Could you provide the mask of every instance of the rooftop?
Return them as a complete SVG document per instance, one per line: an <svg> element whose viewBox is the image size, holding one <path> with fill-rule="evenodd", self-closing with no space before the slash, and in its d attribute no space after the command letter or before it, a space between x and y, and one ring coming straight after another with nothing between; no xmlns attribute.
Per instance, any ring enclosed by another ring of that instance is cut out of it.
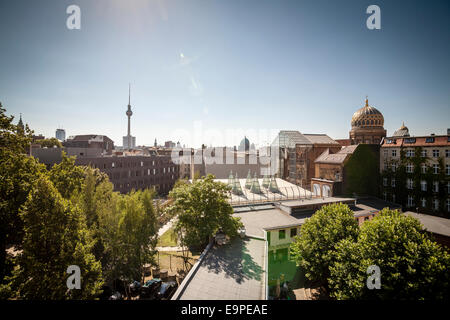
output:
<svg viewBox="0 0 450 320"><path fill-rule="evenodd" d="M256 239L248 238L246 239L234 238L230 244L219 246L213 246L206 254L203 260L199 260L199 264L197 269L192 269L193 273L188 274L185 285L180 286L173 299L182 300L261 300L265 299L265 241Z"/></svg>
<svg viewBox="0 0 450 320"><path fill-rule="evenodd" d="M429 232L445 236L450 236L450 219L434 216L407 211L404 214L415 218L419 220L423 226L425 230L429 231Z"/></svg>
<svg viewBox="0 0 450 320"><path fill-rule="evenodd" d="M274 207L273 205L272 209L266 210L262 209L262 210L243 212L234 213L234 217L240 217L242 222L246 228L246 232L247 236L259 237L264 238L264 230L286 227L286 228L299 225L303 223L305 219L300 220L293 217L279 209Z"/></svg>

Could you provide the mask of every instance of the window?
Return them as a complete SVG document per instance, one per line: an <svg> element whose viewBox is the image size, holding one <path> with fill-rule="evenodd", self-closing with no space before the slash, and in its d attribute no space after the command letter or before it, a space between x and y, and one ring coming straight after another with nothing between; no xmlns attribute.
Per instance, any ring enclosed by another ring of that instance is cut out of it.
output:
<svg viewBox="0 0 450 320"><path fill-rule="evenodd" d="M447 193L450 194L450 181L448 181L447 184Z"/></svg>
<svg viewBox="0 0 450 320"><path fill-rule="evenodd" d="M427 137L425 142L428 143L434 143L435 142L435 138L433 137Z"/></svg>
<svg viewBox="0 0 450 320"><path fill-rule="evenodd" d="M437 199L433 199L433 209L437 211L438 209L439 211L439 200Z"/></svg>
<svg viewBox="0 0 450 320"><path fill-rule="evenodd" d="M397 155L397 150L393 149L395 150L392 150L392 157L396 157Z"/></svg>
<svg viewBox="0 0 450 320"><path fill-rule="evenodd" d="M416 139L414 138L406 138L403 140L405 144L412 144L416 142Z"/></svg>
<svg viewBox="0 0 450 320"><path fill-rule="evenodd" d="M143 161L140 162L141 168L144 164Z"/></svg>
<svg viewBox="0 0 450 320"><path fill-rule="evenodd" d="M421 206L424 208L426 208L426 200L427 199L423 198L421 200Z"/></svg>
<svg viewBox="0 0 450 320"><path fill-rule="evenodd" d="M395 203L395 198L396 200L395 194L392 194L392 202Z"/></svg>
<svg viewBox="0 0 450 320"><path fill-rule="evenodd" d="M387 186L388 182L388 179L387 178L383 178L383 185L386 186Z"/></svg>
<svg viewBox="0 0 450 320"><path fill-rule="evenodd" d="M438 174L439 172L439 165L437 164L433 164L433 172L434 174Z"/></svg>
<svg viewBox="0 0 450 320"><path fill-rule="evenodd" d="M427 166L424 164L422 164L421 167L421 171L424 175L425 174L427 170Z"/></svg>
<svg viewBox="0 0 450 320"><path fill-rule="evenodd" d="M384 150L383 152L385 159L388 155L388 150Z"/></svg>
<svg viewBox="0 0 450 320"><path fill-rule="evenodd" d="M439 150L437 149L435 149L431 152L433 153L433 157L438 158L439 156Z"/></svg>
<svg viewBox="0 0 450 320"><path fill-rule="evenodd" d="M392 171L395 172L396 172L397 166L396 164L392 164Z"/></svg>
<svg viewBox="0 0 450 320"><path fill-rule="evenodd" d="M426 158L427 156L427 150L422 150L421 153L421 157L422 157Z"/></svg>
<svg viewBox="0 0 450 320"><path fill-rule="evenodd" d="M112 162L112 168L116 167L115 166L115 164L116 163Z"/></svg>
<svg viewBox="0 0 450 320"><path fill-rule="evenodd" d="M383 197L384 201L387 201L387 193L385 192L383 192Z"/></svg>
<svg viewBox="0 0 450 320"><path fill-rule="evenodd" d="M290 230L290 236L291 238L296 236L297 234L297 228L293 228L291 229Z"/></svg>
<svg viewBox="0 0 450 320"><path fill-rule="evenodd" d="M449 158L450 156L450 150L448 149L444 152L446 152L446 158Z"/></svg>
<svg viewBox="0 0 450 320"><path fill-rule="evenodd" d="M279 239L285 239L286 235L286 231L284 230L279 230Z"/></svg>
<svg viewBox="0 0 450 320"><path fill-rule="evenodd" d="M413 164L407 164L406 168L406 172L408 173L412 173L413 171Z"/></svg>
<svg viewBox="0 0 450 320"><path fill-rule="evenodd" d="M391 187L395 187L396 181L394 177L391 181Z"/></svg>
<svg viewBox="0 0 450 320"><path fill-rule="evenodd" d="M435 193L439 192L439 183L438 181L434 181L433 184L433 192L437 192Z"/></svg>
<svg viewBox="0 0 450 320"><path fill-rule="evenodd" d="M409 178L407 180L407 187L408 189L412 189L413 187L413 180Z"/></svg>
<svg viewBox="0 0 450 320"><path fill-rule="evenodd" d="M414 205L414 200L412 196L408 195L407 199L407 203L408 207L413 207Z"/></svg>
<svg viewBox="0 0 450 320"><path fill-rule="evenodd" d="M447 164L446 167L446 175L450 175L450 165Z"/></svg>
<svg viewBox="0 0 450 320"><path fill-rule="evenodd" d="M406 153L406 157L414 157L415 153L415 151L413 150L407 150Z"/></svg>
<svg viewBox="0 0 450 320"><path fill-rule="evenodd" d="M427 182L423 180L421 182L421 189L422 191L426 191L427 189Z"/></svg>
<svg viewBox="0 0 450 320"><path fill-rule="evenodd" d="M447 211L450 212L450 199L447 199L446 203L447 205Z"/></svg>

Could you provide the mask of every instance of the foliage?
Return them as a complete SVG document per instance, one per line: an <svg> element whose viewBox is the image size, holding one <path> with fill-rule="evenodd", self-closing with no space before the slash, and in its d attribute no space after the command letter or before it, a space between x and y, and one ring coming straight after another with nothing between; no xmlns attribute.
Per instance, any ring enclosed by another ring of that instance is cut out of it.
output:
<svg viewBox="0 0 450 320"><path fill-rule="evenodd" d="M43 147L51 148L55 147L62 148L62 146L61 142L57 139L53 137L52 138L36 140L35 143L40 144L42 148Z"/></svg>
<svg viewBox="0 0 450 320"><path fill-rule="evenodd" d="M365 144L360 144L356 149L346 164L344 170L345 177L344 178L344 194L350 194L357 193L355 194L377 196L379 191L379 147Z"/></svg>
<svg viewBox="0 0 450 320"><path fill-rule="evenodd" d="M5 250L7 245L17 245L21 243L23 234L23 224L19 216L19 210L26 200L30 191L32 190L38 176L45 171L45 166L37 162L34 158L28 157L25 153L31 142L32 131L26 126L23 131L19 126L12 124L14 117L9 117L5 115L5 109L0 105L0 283L7 272L5 268L6 254Z"/></svg>
<svg viewBox="0 0 450 320"><path fill-rule="evenodd" d="M404 209L409 209L407 198L409 196L413 197L414 203L413 209L419 208L420 212L435 215L439 215L448 218L449 214L446 209L447 188L447 184L450 180L450 176L446 175L445 163L443 157L437 158L438 170L438 174L434 173L431 158L422 156L423 147L414 147L414 156L410 157L406 156L405 147L400 147L400 156L398 160L394 159L385 162L385 167L381 174L381 178L387 180L387 186L382 186L382 189L386 196L387 200L394 200L392 195L395 195L395 202L401 204ZM433 199L439 199L439 211L433 208ZM410 190L406 188L408 178L413 181L413 188ZM433 182L438 182L438 187L439 191L437 193L433 191ZM421 181L425 181L427 185L426 191L421 189ZM413 171L408 173L406 169L407 165L413 165ZM426 199L426 206L422 206L422 199ZM397 170L392 170L393 165L397 165ZM391 183L395 178L395 185L393 188ZM422 171L422 166L425 166L425 172Z"/></svg>
<svg viewBox="0 0 450 320"><path fill-rule="evenodd" d="M49 172L49 177L53 184L57 189L64 199L69 199L75 194L81 191L82 186L85 178L85 173L83 167L77 166L75 164L75 157L67 157L63 151L62 155L62 159L60 163L54 165Z"/></svg>
<svg viewBox="0 0 450 320"><path fill-rule="evenodd" d="M291 255L304 270L307 278L314 281L318 281L326 285L326 280L329 276L329 267L332 263L334 258L333 253L336 244L343 239L355 239L358 231L358 225L353 216L353 213L347 205L343 204L333 204L324 206L313 214L301 227L300 235L296 237L294 242L290 245Z"/></svg>
<svg viewBox="0 0 450 320"><path fill-rule="evenodd" d="M214 181L214 176L208 175L207 177L194 180L192 184L181 184L172 190L168 195L173 201L168 209L168 211L178 215L178 219L175 228L176 232L181 235L181 244L194 247L206 245L210 239L220 228L226 234L231 237L237 235L237 231L242 225L238 218L232 217L233 210L231 206L228 202L228 196L229 188L226 184Z"/></svg>
<svg viewBox="0 0 450 320"><path fill-rule="evenodd" d="M147 189L143 191L136 191L126 195L112 194L111 200L99 209L99 237L104 246L103 266L105 271L105 276L107 280L113 280L117 278L122 278L129 281L134 280L140 280L143 273L143 268L145 264L155 264L154 260L156 252L154 249L157 243L157 233L158 229L156 213L153 204L153 199L154 195L153 191Z"/></svg>
<svg viewBox="0 0 450 320"><path fill-rule="evenodd" d="M37 181L36 187L30 194L20 215L24 222L24 229L23 252L19 255L17 268L13 272L11 287L16 298L29 299L42 299L93 298L99 293L102 284L101 275L101 265L91 253L93 242L88 233L83 214L67 200L63 199L51 182L48 178L41 176ZM76 265L80 267L81 273L81 290L67 290L66 280L68 276L66 270L69 265Z"/></svg>
<svg viewBox="0 0 450 320"><path fill-rule="evenodd" d="M385 208L372 220L362 225L356 241L349 239L344 239L336 246L335 261L330 268L331 272L329 282L332 296L338 299L449 299L448 291L449 283L450 254L435 242L431 240L425 232L417 219L403 215L399 212ZM376 265L380 267L381 273L381 290L369 290L366 285L367 269L371 265Z"/></svg>

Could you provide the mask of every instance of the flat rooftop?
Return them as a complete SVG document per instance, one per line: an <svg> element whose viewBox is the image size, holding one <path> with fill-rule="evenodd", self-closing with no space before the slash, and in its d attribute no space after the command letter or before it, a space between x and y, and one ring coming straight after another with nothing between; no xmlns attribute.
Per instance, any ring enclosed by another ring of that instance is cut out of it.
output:
<svg viewBox="0 0 450 320"><path fill-rule="evenodd" d="M352 198L328 197L315 197L317 198L305 199L288 201L284 201L280 204L283 206L293 208L299 208L304 206L315 205L319 204L320 205L336 203L354 203L356 199Z"/></svg>
<svg viewBox="0 0 450 320"><path fill-rule="evenodd" d="M265 241L256 239L248 238L244 239L238 238L234 238L231 243L221 246L214 246L209 250L196 271L188 278L184 281L188 281L177 297L178 300L265 300L265 294Z"/></svg>
<svg viewBox="0 0 450 320"><path fill-rule="evenodd" d="M423 226L426 231L437 234L445 236L450 237L450 219L434 216L407 211L404 214L415 218L419 220Z"/></svg>
<svg viewBox="0 0 450 320"><path fill-rule="evenodd" d="M277 208L273 207L273 209L265 210L250 211L238 213L234 213L233 216L242 218L241 221L244 225L246 229L246 235L252 237L250 236L264 238L264 230L270 229L281 228L287 228L303 224L305 219L298 219L288 214Z"/></svg>

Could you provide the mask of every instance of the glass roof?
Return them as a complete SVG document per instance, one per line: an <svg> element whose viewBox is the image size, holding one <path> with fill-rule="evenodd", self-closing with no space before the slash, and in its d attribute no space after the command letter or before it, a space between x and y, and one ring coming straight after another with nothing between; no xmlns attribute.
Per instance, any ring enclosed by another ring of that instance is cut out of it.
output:
<svg viewBox="0 0 450 320"><path fill-rule="evenodd" d="M295 148L296 144L305 145L311 145L312 143L302 134L298 131L280 131L276 138L274 140L272 144L274 146L284 147L289 148Z"/></svg>

